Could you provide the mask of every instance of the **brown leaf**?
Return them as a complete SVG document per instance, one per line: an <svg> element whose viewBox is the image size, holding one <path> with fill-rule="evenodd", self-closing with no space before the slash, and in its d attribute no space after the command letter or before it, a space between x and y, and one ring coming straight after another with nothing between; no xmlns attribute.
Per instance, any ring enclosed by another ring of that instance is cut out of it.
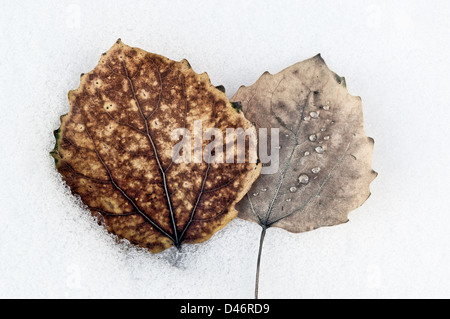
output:
<svg viewBox="0 0 450 319"><path fill-rule="evenodd" d="M119 40L108 52L104 53L95 69L86 74L82 74L79 89L69 92L70 112L61 118L61 127L55 133L57 143L52 153L59 171L74 194L78 194L94 215L100 216L109 231L153 252L159 252L171 246L179 246L183 243L197 243L205 241L237 215L234 205L243 197L259 174L260 165L250 163L234 164L205 163L177 163L172 160L172 153L179 140L172 141L171 134L176 128L185 128L193 132L194 121L202 119L203 131L210 127L219 129L225 135L226 128L250 128L251 124L242 114L235 111L223 92L212 86L206 73L200 75L194 72L187 61L176 62L161 56L127 46ZM210 142L203 139L202 149Z"/></svg>
<svg viewBox="0 0 450 319"><path fill-rule="evenodd" d="M239 217L259 223L264 229L273 226L280 227L291 232L305 232L324 226L329 226L347 222L349 212L363 204L370 194L369 185L376 175L371 166L373 140L364 134L361 98L350 95L346 88L345 80L329 70L319 55L311 59L296 64L274 75L265 72L251 87L241 87L231 101L241 101L245 116L260 128L279 128L280 144L280 163L278 171L274 174L261 176L253 185L250 192L237 206Z"/></svg>

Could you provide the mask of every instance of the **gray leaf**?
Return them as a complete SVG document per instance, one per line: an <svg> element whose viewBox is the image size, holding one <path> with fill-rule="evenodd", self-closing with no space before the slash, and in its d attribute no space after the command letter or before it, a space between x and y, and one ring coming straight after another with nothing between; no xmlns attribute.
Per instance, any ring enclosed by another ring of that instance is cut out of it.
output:
<svg viewBox="0 0 450 319"><path fill-rule="evenodd" d="M241 87L230 101L242 102L242 108L246 118L255 123L257 128L267 128L270 134L270 128L279 128L280 148L278 171L274 174L261 175L247 195L236 207L241 218L259 223L264 228L276 226L291 232L305 232L324 226L331 226L347 222L349 213L364 203L370 195L369 185L378 174L372 170L373 139L366 136L364 130L361 98L350 95L346 88L345 79L330 71L321 56L318 55L310 59L296 64L274 75L265 72L251 87Z"/></svg>

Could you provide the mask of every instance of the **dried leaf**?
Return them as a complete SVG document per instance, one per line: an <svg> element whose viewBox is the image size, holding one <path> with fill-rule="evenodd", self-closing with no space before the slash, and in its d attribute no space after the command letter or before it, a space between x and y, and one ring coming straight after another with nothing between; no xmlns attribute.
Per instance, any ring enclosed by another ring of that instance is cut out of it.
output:
<svg viewBox="0 0 450 319"><path fill-rule="evenodd" d="M370 168L373 149L373 140L364 134L361 98L350 95L346 88L345 79L329 70L322 58L318 56L296 64L274 75L265 72L251 87L241 87L231 100L235 102L240 101L245 115L248 119L256 123L256 128L279 129L279 169L273 174L263 174L253 185L249 194L236 206L240 217L260 224L262 228L256 272L255 298L258 298L261 255L267 228L274 226L296 233L308 231L324 226L331 226L347 222L349 212L363 204L370 195L369 185L377 174ZM271 141L270 134L267 141Z"/></svg>
<svg viewBox="0 0 450 319"><path fill-rule="evenodd" d="M259 174L261 165L246 162L241 164L197 163L177 163L172 160L172 153L179 140L172 140L171 134L175 129L184 128L194 132L194 121L202 120L203 130L216 127L225 135L226 128L250 128L251 124L242 114L235 111L223 92L212 86L206 73L200 75L194 72L187 61L175 62L161 56L127 46L119 40L108 52L104 53L95 69L87 74L82 74L79 89L69 92L70 112L61 118L61 127L55 133L57 141L52 153L58 170L73 193L79 195L94 216L99 216L109 231L155 253L182 243L197 243L205 241L237 215L234 205L243 197ZM210 141L204 139L201 145L203 150Z"/></svg>
<svg viewBox="0 0 450 319"><path fill-rule="evenodd" d="M251 87L241 87L231 100L241 102L246 118L256 123L257 128L279 128L280 160L279 170L274 174L261 176L253 185L249 194L238 205L239 217L256 222L267 228L273 226L280 227L291 232L305 232L324 226L329 226L347 222L349 212L363 204L370 194L369 185L376 175L371 166L373 140L364 134L361 98L350 95L346 88L345 80L329 70L322 58L318 56L296 64L274 75L265 72Z"/></svg>

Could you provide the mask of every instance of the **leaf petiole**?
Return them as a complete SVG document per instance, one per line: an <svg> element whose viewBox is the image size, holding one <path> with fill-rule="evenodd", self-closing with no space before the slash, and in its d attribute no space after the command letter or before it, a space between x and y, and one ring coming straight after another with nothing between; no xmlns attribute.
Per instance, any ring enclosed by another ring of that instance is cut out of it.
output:
<svg viewBox="0 0 450 319"><path fill-rule="evenodd" d="M265 225L261 225L262 229L260 240L258 257L257 262L256 276L255 287L255 299L258 299L259 282L260 270L261 258L263 245L267 228Z"/></svg>

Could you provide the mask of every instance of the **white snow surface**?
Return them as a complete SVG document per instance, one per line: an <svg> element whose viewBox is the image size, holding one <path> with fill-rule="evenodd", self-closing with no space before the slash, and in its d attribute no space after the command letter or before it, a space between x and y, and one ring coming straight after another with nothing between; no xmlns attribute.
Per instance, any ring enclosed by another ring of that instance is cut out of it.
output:
<svg viewBox="0 0 450 319"><path fill-rule="evenodd" d="M277 228L268 229L262 258L260 298L450 298L450 195L450 144L450 46L450 1L110 1L1 1L0 20L0 298L252 298L260 227L253 223L236 219L206 243L185 246L180 253L172 249L156 256L118 241L93 220L88 212L64 185L49 154L54 144L53 130L59 126L59 116L68 111L67 91L78 87L80 74L93 70L101 53L109 49L117 38L131 45L178 60L187 58L197 73L208 72L214 85L225 85L229 98L242 85L251 85L266 70L272 73L320 53L332 70L346 78L350 94L362 96L367 134L375 139L373 167L380 174L371 186L372 195L363 206L351 213L349 223L296 235Z"/></svg>

